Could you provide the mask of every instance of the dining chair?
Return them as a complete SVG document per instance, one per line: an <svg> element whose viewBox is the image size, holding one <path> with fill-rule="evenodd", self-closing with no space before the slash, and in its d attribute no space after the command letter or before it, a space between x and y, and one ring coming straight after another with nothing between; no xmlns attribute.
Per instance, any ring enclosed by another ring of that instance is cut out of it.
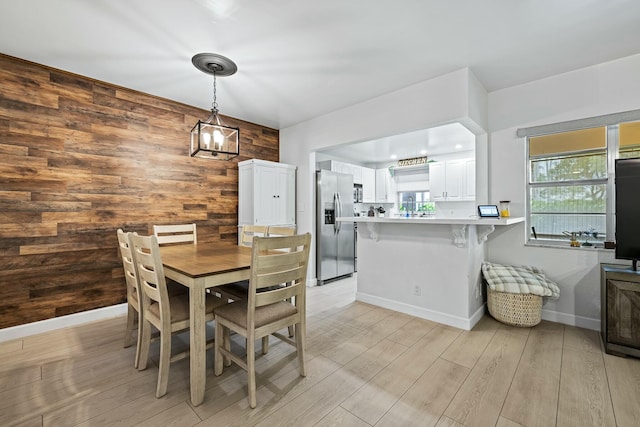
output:
<svg viewBox="0 0 640 427"><path fill-rule="evenodd" d="M170 362L180 360L188 355L188 351L171 356L171 334L189 329L189 296L186 294L170 295L167 290L166 281L157 238L155 235L147 236L140 236L136 234L129 234L130 244L139 279L142 315L142 331L140 357L138 368L142 370L146 369L149 355L151 336L151 326L155 327L160 333L160 351L159 368L156 397L161 397L166 394L167 388ZM214 308L226 305L225 301L210 294L206 294L205 321L212 321L214 317Z"/></svg>
<svg viewBox="0 0 640 427"><path fill-rule="evenodd" d="M251 247L254 237L259 236L263 237L268 235L268 226L260 225L253 225L247 224L242 226L239 242L239 246L244 246ZM216 289L226 296L233 300L245 299L247 297L248 285L248 280L244 280L238 282L226 284L217 287Z"/></svg>
<svg viewBox="0 0 640 427"><path fill-rule="evenodd" d="M256 225L246 224L242 226L241 235L239 245L244 246L252 246L252 241L255 236L267 236L268 230L268 226L262 225Z"/></svg>
<svg viewBox="0 0 640 427"><path fill-rule="evenodd" d="M188 243L197 244L197 237L196 226L195 222L190 224L170 225L153 225L153 233L157 238L159 245L182 243Z"/></svg>
<svg viewBox="0 0 640 427"><path fill-rule="evenodd" d="M197 244L197 232L195 223L189 224L167 225L153 225L153 233L157 238L159 246L178 244ZM175 282L171 279L167 279L168 290L170 294L179 294L188 292L188 288Z"/></svg>
<svg viewBox="0 0 640 427"><path fill-rule="evenodd" d="M305 304L306 300L306 279L311 238L310 232L302 235L279 237L256 237L253 242L248 298L221 307L215 311L214 373L217 377L222 374L225 360L231 360L248 373L248 394L249 404L252 408L256 408L255 351L255 340L267 336L272 335L296 348L300 375L306 377L305 358L306 322ZM231 330L246 338L246 357L240 357L231 352L229 336ZM290 325L295 325L295 340L278 332ZM290 286L277 286L287 282ZM295 303L288 301L293 296ZM262 292L258 292L262 289L272 289Z"/></svg>
<svg viewBox="0 0 640 427"><path fill-rule="evenodd" d="M117 232L118 243L123 265L126 285L127 309L127 320L124 341L124 348L130 347L133 343L132 335L134 328L137 329L136 348L136 352L134 362L134 366L137 370L139 364L141 341L141 317L142 315L140 307L140 291L136 269L133 259L132 249L129 243L128 233L125 233L122 229L118 229Z"/></svg>
<svg viewBox="0 0 640 427"><path fill-rule="evenodd" d="M268 226L267 232L267 236L271 237L282 236L291 236L296 234L296 226ZM264 341L263 339L262 348L263 354L266 354L268 351L268 336ZM289 337L294 337L294 330L293 326L289 326L288 330L289 332Z"/></svg>
<svg viewBox="0 0 640 427"><path fill-rule="evenodd" d="M291 236L296 234L296 226L268 226L267 231L267 237L286 236Z"/></svg>

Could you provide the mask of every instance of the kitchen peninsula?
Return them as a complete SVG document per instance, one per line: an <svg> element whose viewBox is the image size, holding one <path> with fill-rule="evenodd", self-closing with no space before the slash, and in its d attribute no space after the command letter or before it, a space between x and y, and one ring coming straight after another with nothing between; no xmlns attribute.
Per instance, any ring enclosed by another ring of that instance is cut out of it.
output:
<svg viewBox="0 0 640 427"><path fill-rule="evenodd" d="M473 217L338 217L338 221L358 222L358 247L357 300L463 329L470 330L484 315L484 304L481 285L481 264L486 258L486 239L496 228L523 222L525 218L517 217L494 219Z"/></svg>

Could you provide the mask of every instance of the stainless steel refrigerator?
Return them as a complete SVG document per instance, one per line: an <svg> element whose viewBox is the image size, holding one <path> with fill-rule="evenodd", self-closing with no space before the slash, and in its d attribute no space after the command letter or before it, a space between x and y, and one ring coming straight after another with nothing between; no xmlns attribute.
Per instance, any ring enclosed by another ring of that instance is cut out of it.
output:
<svg viewBox="0 0 640 427"><path fill-rule="evenodd" d="M316 265L318 285L322 285L326 281L353 274L355 257L354 236L354 222L337 222L334 218L344 216L353 216L353 175L332 172L327 170L316 171L317 187L316 191L317 225L316 242L317 240Z"/></svg>

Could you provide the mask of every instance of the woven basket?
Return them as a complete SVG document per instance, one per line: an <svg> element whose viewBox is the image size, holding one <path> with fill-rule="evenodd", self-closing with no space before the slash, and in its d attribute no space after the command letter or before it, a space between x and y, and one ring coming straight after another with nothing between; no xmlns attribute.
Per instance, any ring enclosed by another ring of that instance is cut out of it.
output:
<svg viewBox="0 0 640 427"><path fill-rule="evenodd" d="M518 327L529 327L537 325L541 321L542 303L542 297L538 295L528 294L517 294L494 291L487 287L487 302L489 313L497 320L506 324Z"/></svg>

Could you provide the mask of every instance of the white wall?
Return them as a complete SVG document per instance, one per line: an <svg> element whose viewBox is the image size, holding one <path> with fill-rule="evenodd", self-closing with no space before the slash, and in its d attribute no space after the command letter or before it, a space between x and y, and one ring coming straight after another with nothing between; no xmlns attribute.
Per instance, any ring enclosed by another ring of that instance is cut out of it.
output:
<svg viewBox="0 0 640 427"><path fill-rule="evenodd" d="M300 232L315 231L315 184L313 172L315 161L315 150L342 144L376 139L392 135L414 131L455 122L461 122L473 132L483 134L487 128L487 116L486 92L468 69L462 69L373 99L281 130L280 135L280 161L298 166L297 177L297 227ZM315 251L313 247L309 276L315 278ZM477 174L487 174L486 168L477 168Z"/></svg>
<svg viewBox="0 0 640 427"><path fill-rule="evenodd" d="M633 56L495 92L489 94L489 201L495 203L504 199L511 200L512 215L521 216L525 214L526 192L526 155L524 141L516 137L517 128L553 123L631 110L640 108L640 55ZM599 330L600 316L600 283L599 262L614 262L612 251L586 249L525 247L526 225L520 224L510 228L504 227L490 235L488 250L488 259L495 262L534 265L544 270L548 276L560 284L561 296L557 301L546 300L542 318Z"/></svg>

